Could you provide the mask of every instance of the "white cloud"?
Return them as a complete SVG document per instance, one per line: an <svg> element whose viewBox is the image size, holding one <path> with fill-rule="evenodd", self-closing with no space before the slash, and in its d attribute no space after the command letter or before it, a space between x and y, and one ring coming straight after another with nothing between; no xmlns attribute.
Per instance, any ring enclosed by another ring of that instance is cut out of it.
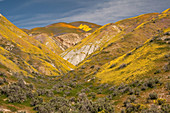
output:
<svg viewBox="0 0 170 113"><path fill-rule="evenodd" d="M5 0L0 0L0 2L4 1Z"/></svg>

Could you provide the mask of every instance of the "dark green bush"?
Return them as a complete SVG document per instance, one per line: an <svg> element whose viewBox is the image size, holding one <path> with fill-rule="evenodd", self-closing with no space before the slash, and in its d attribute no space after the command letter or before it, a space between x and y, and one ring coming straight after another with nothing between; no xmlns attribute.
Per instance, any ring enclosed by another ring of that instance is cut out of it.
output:
<svg viewBox="0 0 170 113"><path fill-rule="evenodd" d="M0 85L3 85L4 83L4 82L1 78L0 80Z"/></svg>
<svg viewBox="0 0 170 113"><path fill-rule="evenodd" d="M156 87L155 86L155 81L152 79L147 80L145 82L145 86L149 87L150 88Z"/></svg>
<svg viewBox="0 0 170 113"><path fill-rule="evenodd" d="M135 92L134 89L130 88L129 93L129 95L135 94L133 93Z"/></svg>
<svg viewBox="0 0 170 113"><path fill-rule="evenodd" d="M142 91L146 90L148 88L144 85L142 85L141 88Z"/></svg>
<svg viewBox="0 0 170 113"><path fill-rule="evenodd" d="M31 106L35 106L39 104L42 104L43 100L43 99L39 97L34 97L36 98L33 98L30 104Z"/></svg>
<svg viewBox="0 0 170 113"><path fill-rule="evenodd" d="M33 98L32 90L29 86L28 88L29 84L28 86L24 81L20 79L21 80L17 80L19 81L15 83L11 83L10 85L6 85L0 88L0 92L2 95L6 95L8 98L8 102L12 103L17 102L17 103L21 103L27 100L27 97L31 98L31 95Z"/></svg>
<svg viewBox="0 0 170 113"><path fill-rule="evenodd" d="M130 104L131 103L135 102L136 98L137 97L133 95L127 98L130 100Z"/></svg>
<svg viewBox="0 0 170 113"><path fill-rule="evenodd" d="M117 68L120 69L121 69L127 66L128 65L124 63L122 64Z"/></svg>
<svg viewBox="0 0 170 113"><path fill-rule="evenodd" d="M109 67L112 68L116 66L117 65L113 64Z"/></svg>
<svg viewBox="0 0 170 113"><path fill-rule="evenodd" d="M89 68L94 68L96 66L93 65Z"/></svg>
<svg viewBox="0 0 170 113"><path fill-rule="evenodd" d="M163 67L163 68L165 72L166 72L170 71L170 62Z"/></svg>
<svg viewBox="0 0 170 113"><path fill-rule="evenodd" d="M157 100L157 104L160 105L161 105L165 104L166 100L167 99L159 98Z"/></svg>
<svg viewBox="0 0 170 113"><path fill-rule="evenodd" d="M165 88L168 90L170 90L170 82L168 82L165 84Z"/></svg>
<svg viewBox="0 0 170 113"><path fill-rule="evenodd" d="M157 99L158 98L157 93L153 92L155 93L150 93L149 96L150 99L153 100Z"/></svg>
<svg viewBox="0 0 170 113"><path fill-rule="evenodd" d="M163 104L161 107L162 113L170 113L170 104Z"/></svg>
<svg viewBox="0 0 170 113"><path fill-rule="evenodd" d="M96 97L96 93L92 92L91 93L90 92L88 96L92 97L94 100Z"/></svg>

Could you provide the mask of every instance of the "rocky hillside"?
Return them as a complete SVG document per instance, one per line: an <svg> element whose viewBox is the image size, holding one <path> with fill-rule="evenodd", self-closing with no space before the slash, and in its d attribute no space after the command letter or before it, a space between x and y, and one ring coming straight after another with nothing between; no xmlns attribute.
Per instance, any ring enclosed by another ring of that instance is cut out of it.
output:
<svg viewBox="0 0 170 113"><path fill-rule="evenodd" d="M162 29L167 28L169 25L169 14L168 14L164 12L160 14L156 13L153 13L141 15L136 17L127 19L117 22L113 24L108 24L102 27L89 36L82 40L80 43L64 52L60 55L74 65L78 65L81 61L81 65L82 64L86 62L86 66L91 64L96 65L96 68L110 61L110 60L115 58L129 51L129 50L139 46L152 36L160 33Z"/></svg>
<svg viewBox="0 0 170 113"><path fill-rule="evenodd" d="M47 46L46 46L41 43L32 37L29 36L10 22L3 16L1 14L0 19L0 55L1 57L0 61L1 69L7 73L14 74L22 74L27 76L38 75L42 75L40 74L52 76L61 74L66 72L74 68L74 66L61 58L61 57L53 52L49 49L48 48L48 43ZM55 44L54 47L56 47ZM59 51L59 50L60 49L56 50Z"/></svg>
<svg viewBox="0 0 170 113"><path fill-rule="evenodd" d="M149 20L147 19L152 19L153 17L157 15L158 14L147 14L142 16L146 16L142 18L140 15L140 18L142 19L128 19L134 23L134 25L131 25L130 22L125 22L127 21L122 22L121 21L122 25L117 23L111 23L104 26L103 26L96 31L92 34L84 39L78 44L72 48L70 48L61 55L62 57L70 62L75 65L79 64L82 61L89 55L95 51L97 50L101 51L100 50L109 44L112 44L109 42L113 41L112 42L119 40L125 35L130 32L136 27L145 21ZM137 21L136 24L134 20L135 20ZM141 20L139 21L137 20Z"/></svg>
<svg viewBox="0 0 170 113"><path fill-rule="evenodd" d="M30 30L26 29L21 29L23 30L28 34L36 39L40 39L37 37L41 37L43 34L43 38L40 42L43 40L44 44L48 43L48 47L53 51L57 48L53 48L53 46L55 45L58 49L59 46L60 50L58 51L54 51L60 53L68 48L73 46L75 45L84 38L91 34L94 31L100 27L102 26L95 24L87 22L83 22L79 21L81 22L64 23L57 23L53 24L43 27L34 28ZM80 25L85 26L89 28L91 28L87 31L79 27ZM46 40L54 40L52 41L56 43L54 45L52 43L52 45Z"/></svg>
<svg viewBox="0 0 170 113"><path fill-rule="evenodd" d="M46 35L48 34L42 33L34 36L32 36L32 37L37 40L41 43L45 45L47 47L52 51L55 53L59 54L63 52L62 48L60 48L60 45L59 47L57 43L59 43L51 36Z"/></svg>

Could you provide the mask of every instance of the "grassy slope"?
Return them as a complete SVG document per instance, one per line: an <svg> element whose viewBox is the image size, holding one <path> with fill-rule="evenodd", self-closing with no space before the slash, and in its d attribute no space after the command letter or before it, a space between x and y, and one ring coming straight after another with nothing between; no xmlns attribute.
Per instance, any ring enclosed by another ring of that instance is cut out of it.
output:
<svg viewBox="0 0 170 113"><path fill-rule="evenodd" d="M107 82L112 82L116 84L118 84L123 83L121 82L127 83L131 82L135 80L143 77L150 74L150 73L154 73L154 71L161 70L162 68L167 62L162 60L165 56L165 55L170 54L169 52L170 46L164 42L145 42L145 44L141 47L137 49L135 49L129 52L132 55L129 55L125 54L110 62L101 67L101 72L99 72L96 76L100 78L102 83ZM120 66L123 64L127 64L127 66L121 69ZM110 68L114 63L116 67Z"/></svg>
<svg viewBox="0 0 170 113"><path fill-rule="evenodd" d="M34 38L43 44L47 47L52 51L57 54L59 54L63 52L63 50L61 50L61 49L56 43L56 42L53 38L53 37L47 35L47 34L41 33L43 34L36 35L32 37Z"/></svg>
<svg viewBox="0 0 170 113"><path fill-rule="evenodd" d="M151 14L147 14L137 17L130 19L122 20L124 21L113 24L108 24L98 29L89 36L85 38L75 46L66 50L62 55L64 56L69 52L73 50L79 49L86 45L90 44L91 43L96 43L94 42L99 41L99 44L96 45L100 47L99 48L97 52L90 55L91 56L96 55L94 54L98 53L104 49L102 48L104 48L111 43L118 41L116 40L121 40L123 37L125 35L132 31L137 26L146 21L149 20L154 17L158 15L158 13L153 13ZM96 56L93 60L97 58L99 56ZM113 48L112 46L111 48ZM86 58L88 58L87 56ZM120 47L121 49L121 46Z"/></svg>
<svg viewBox="0 0 170 113"><path fill-rule="evenodd" d="M1 19L0 24L0 32L2 40L1 42L1 46L5 48L8 46L12 45L15 46L11 48L14 50L9 51L12 53L19 56L20 57L31 67L30 65L31 65L41 73L43 74L50 75L57 75L61 73L67 72L71 68L75 68L71 64L64 60L59 56L55 54L51 51L45 46L33 38L28 36L28 35L18 28L8 21L5 17L1 16L0 19ZM55 69L50 63L54 64L56 67ZM30 62L30 64L27 62L32 61L32 65Z"/></svg>
<svg viewBox="0 0 170 113"><path fill-rule="evenodd" d="M111 37L111 40L109 41L103 46L98 50L90 55L82 62L80 64L77 70L80 70L82 66L87 67L84 69L86 74L96 71L97 68L114 59L126 53L130 50L139 46L143 43L148 39L153 36L160 33L163 29L168 27L169 25L169 15L162 13L163 14L153 13L151 14L147 14L141 15L136 17L123 20L116 23L114 23L118 26L122 28L122 32L118 34L115 36ZM90 68L93 64L95 67L96 68ZM164 15L166 16L161 16Z"/></svg>

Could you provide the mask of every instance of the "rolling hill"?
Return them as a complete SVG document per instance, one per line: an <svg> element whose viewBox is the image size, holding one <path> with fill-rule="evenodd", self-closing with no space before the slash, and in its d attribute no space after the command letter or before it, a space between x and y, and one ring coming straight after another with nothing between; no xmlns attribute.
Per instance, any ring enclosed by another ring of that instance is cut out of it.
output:
<svg viewBox="0 0 170 113"><path fill-rule="evenodd" d="M161 13L153 13L145 14L119 21L115 23L109 23L103 26L96 25L96 24L79 21L70 23L59 23L53 24L40 28L35 28L31 30L24 30L25 32L18 28L1 15L0 18L0 112L6 112L47 113L51 113L55 112L60 113L170 113L170 8ZM88 31L90 27L92 30Z"/></svg>
<svg viewBox="0 0 170 113"><path fill-rule="evenodd" d="M30 30L26 29L21 29L24 31L31 36L32 36L36 39L40 39L36 37L39 37L43 35L44 43L44 44L48 43L49 46L52 50L57 49L52 47L55 46L53 45L58 46L57 48L60 48L60 51L58 51L58 54L70 47L74 46L75 45L84 38L91 34L92 32L102 26L96 24L87 22L79 21L78 22L66 23L63 22L51 24L44 27L40 27L34 28ZM87 26L85 27L90 27L91 30L87 31L84 30L79 28L80 25ZM50 45L50 43L46 41L48 40L52 40L57 44L54 44ZM41 41L42 43L42 38Z"/></svg>
<svg viewBox="0 0 170 113"><path fill-rule="evenodd" d="M149 14L141 15L141 16L130 19L123 20L119 22L115 23L111 23L104 26L103 26L84 39L75 46L71 48L70 48L60 55L62 56L62 57L70 62L75 65L79 64L82 61L89 55L94 52L97 50L98 50L98 52L103 50L107 45L111 46L111 45L115 46L117 44L113 44L111 43L118 42L118 40L123 40L123 37L127 37L130 36L130 32L134 33L137 32L135 29L136 28L143 23L148 21L157 16L158 16L158 13L151 13L153 14ZM142 43L142 39L143 41L143 42L147 40L147 36L146 39L142 38L137 42L135 43ZM126 41L122 41L120 42L126 43ZM109 51L112 50L111 48ZM122 48L121 45L120 48ZM118 43L117 45L119 45ZM128 48L127 50L129 50ZM149 39L149 36L148 37ZM128 39L129 41L129 38Z"/></svg>
<svg viewBox="0 0 170 113"><path fill-rule="evenodd" d="M1 63L0 61L1 66L5 68L5 69L8 73L19 74L27 75L31 76L33 74L37 74L54 75L58 75L62 73L64 73L74 68L74 66L61 58L61 57L50 50L44 45L40 43L40 42L29 36L24 32L15 26L10 22L3 16L1 14L0 19L0 42L1 48L0 46L1 52Z"/></svg>

